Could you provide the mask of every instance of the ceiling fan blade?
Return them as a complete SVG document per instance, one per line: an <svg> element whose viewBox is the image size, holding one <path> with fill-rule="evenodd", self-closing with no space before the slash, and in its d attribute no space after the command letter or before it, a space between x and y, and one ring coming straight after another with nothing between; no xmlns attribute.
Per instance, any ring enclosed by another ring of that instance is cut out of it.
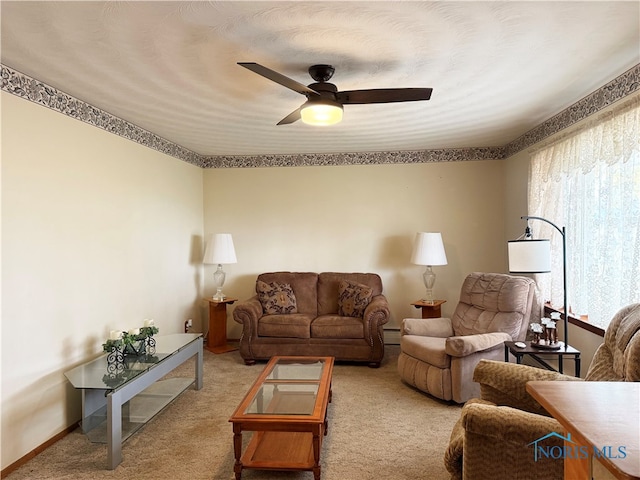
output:
<svg viewBox="0 0 640 480"><path fill-rule="evenodd" d="M431 88L394 88L390 89L378 89L362 90L342 91L336 93L336 99L343 104L360 104L383 103L401 102L414 101L429 100L433 89Z"/></svg>
<svg viewBox="0 0 640 480"><path fill-rule="evenodd" d="M275 71L254 62L238 62L238 65L242 66L272 81L299 93L308 96L320 96L318 92L298 82Z"/></svg>
<svg viewBox="0 0 640 480"><path fill-rule="evenodd" d="M300 108L299 108L294 111L288 115L279 122L276 124L279 125L290 124L302 118L301 117Z"/></svg>

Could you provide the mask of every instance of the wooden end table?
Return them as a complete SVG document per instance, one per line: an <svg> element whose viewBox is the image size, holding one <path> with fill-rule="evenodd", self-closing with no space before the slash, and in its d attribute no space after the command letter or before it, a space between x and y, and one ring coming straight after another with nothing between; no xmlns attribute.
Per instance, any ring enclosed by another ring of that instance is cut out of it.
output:
<svg viewBox="0 0 640 480"><path fill-rule="evenodd" d="M331 385L334 357L315 357L273 356L228 421L233 424L234 454L235 458L234 471L236 480L240 480L243 469L312 471L316 480L321 479L320 455L323 437L327 434L328 421L326 416L328 405L331 401ZM242 454L242 431L254 431L253 437Z"/></svg>
<svg viewBox="0 0 640 480"><path fill-rule="evenodd" d="M226 298L220 301L209 298L207 300L209 304L209 327L206 346L205 348L213 353L219 354L228 352L238 350L238 346L228 344L227 337L227 304L232 304L239 299L233 298Z"/></svg>
<svg viewBox="0 0 640 480"><path fill-rule="evenodd" d="M431 318L437 318L441 317L441 305L447 301L445 300L435 300L432 302L426 302L422 300L419 300L411 304L417 308L422 308L422 319Z"/></svg>

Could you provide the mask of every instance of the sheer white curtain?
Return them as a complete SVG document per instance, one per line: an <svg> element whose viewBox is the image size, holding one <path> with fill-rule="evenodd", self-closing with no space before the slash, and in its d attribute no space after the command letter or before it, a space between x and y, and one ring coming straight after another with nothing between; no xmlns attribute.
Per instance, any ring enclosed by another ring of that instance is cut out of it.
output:
<svg viewBox="0 0 640 480"><path fill-rule="evenodd" d="M589 322L605 328L614 314L623 306L640 301L640 96L637 97L572 134L534 153L530 165L529 190L529 215L544 217L560 227L566 226L568 305L574 314L589 314ZM537 280L545 299L550 300L554 306L562 306L562 237L554 228L544 222L531 220L529 224L536 238L550 238L552 247L552 273L537 275Z"/></svg>

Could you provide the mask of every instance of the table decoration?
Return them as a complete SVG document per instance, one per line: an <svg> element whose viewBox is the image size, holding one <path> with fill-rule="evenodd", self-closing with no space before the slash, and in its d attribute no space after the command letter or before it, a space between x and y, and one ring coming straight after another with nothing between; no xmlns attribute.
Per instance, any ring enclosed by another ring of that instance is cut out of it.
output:
<svg viewBox="0 0 640 480"><path fill-rule="evenodd" d="M543 317L539 323L532 323L529 328L533 334L533 338L530 346L545 349L557 349L561 347L561 343L558 341L556 323L556 319Z"/></svg>
<svg viewBox="0 0 640 480"><path fill-rule="evenodd" d="M127 331L122 331L112 330L108 339L103 344L103 351L107 353L107 361L109 373L122 373L125 369L125 356L139 356L145 354L154 354L156 342L153 336L159 332L152 319L145 319L143 327L131 329Z"/></svg>

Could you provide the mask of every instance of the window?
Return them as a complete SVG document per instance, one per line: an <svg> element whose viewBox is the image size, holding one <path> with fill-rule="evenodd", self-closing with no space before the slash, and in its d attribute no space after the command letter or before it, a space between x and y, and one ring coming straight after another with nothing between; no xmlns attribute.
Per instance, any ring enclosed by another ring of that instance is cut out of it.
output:
<svg viewBox="0 0 640 480"><path fill-rule="evenodd" d="M529 215L544 217L557 225L566 227L567 257L567 292L570 311L578 315L588 315L589 323L605 328L612 317L623 306L640 301L640 95L616 109L600 116L585 127L535 152L531 158L529 184ZM547 238L551 240L552 252L552 273L536 276L544 298L557 308L563 304L562 260L562 237L555 229L543 222L530 222L535 238Z"/></svg>

